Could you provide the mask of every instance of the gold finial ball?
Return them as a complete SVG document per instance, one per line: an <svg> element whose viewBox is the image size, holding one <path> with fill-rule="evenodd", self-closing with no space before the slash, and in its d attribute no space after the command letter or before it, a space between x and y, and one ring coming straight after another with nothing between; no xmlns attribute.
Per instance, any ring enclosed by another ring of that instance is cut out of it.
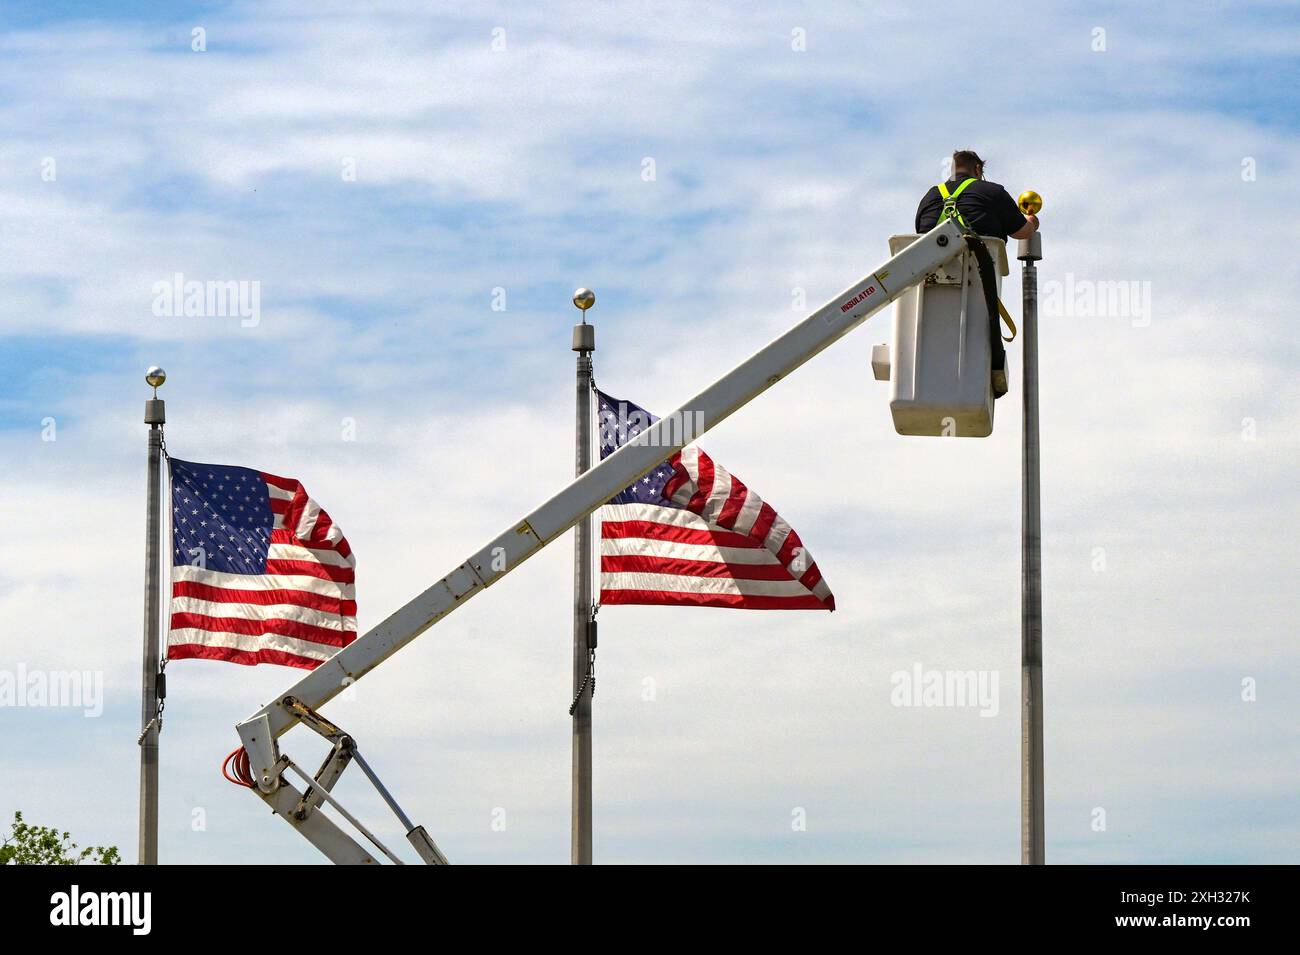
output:
<svg viewBox="0 0 1300 955"><path fill-rule="evenodd" d="M1026 190L1020 194L1018 202L1020 210L1026 215L1038 213L1042 206L1042 197L1036 191L1030 190Z"/></svg>
<svg viewBox="0 0 1300 955"><path fill-rule="evenodd" d="M147 371L145 377L146 383L155 389L161 386L165 381L167 376L164 370L159 366L153 365Z"/></svg>
<svg viewBox="0 0 1300 955"><path fill-rule="evenodd" d="M595 295L593 291L584 287L576 290L573 295L572 300L574 305L584 312L592 307L595 303Z"/></svg>

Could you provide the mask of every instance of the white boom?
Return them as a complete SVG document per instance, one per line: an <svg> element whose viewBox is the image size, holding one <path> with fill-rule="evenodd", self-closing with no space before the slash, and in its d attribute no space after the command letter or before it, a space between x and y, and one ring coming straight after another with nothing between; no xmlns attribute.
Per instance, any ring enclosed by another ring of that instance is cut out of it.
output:
<svg viewBox="0 0 1300 955"><path fill-rule="evenodd" d="M346 764L354 758L407 828L407 837L425 862L446 862L423 828L413 826L360 757L351 738L314 711L480 591L490 586L618 493L862 323L875 312L961 253L965 245L961 229L950 219L917 240L767 345L674 412L656 423L510 527L421 594L305 676L288 691L237 726L258 795L335 863L372 863L378 861L349 836L314 810L326 800L391 859L397 859L328 794ZM279 751L277 739L301 721L336 745L313 780ZM297 792L282 776L289 768L310 781L304 795Z"/></svg>

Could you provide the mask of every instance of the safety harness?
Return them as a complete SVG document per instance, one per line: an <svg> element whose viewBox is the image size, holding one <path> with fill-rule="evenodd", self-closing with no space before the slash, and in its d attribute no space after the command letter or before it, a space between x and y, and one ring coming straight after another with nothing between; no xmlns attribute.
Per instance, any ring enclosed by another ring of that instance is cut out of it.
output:
<svg viewBox="0 0 1300 955"><path fill-rule="evenodd" d="M967 224L957 205L957 200L976 179L968 177L953 190L949 190L946 183L939 183L937 188L944 203L936 225L950 218L955 220L961 228L968 246L976 260L990 320L989 328L992 364L992 381L995 400L1008 392L1004 342L1013 341L1017 333L1016 325L998 296L994 262L982 238ZM1002 336L998 317L1005 321L1010 330L1010 336Z"/></svg>
<svg viewBox="0 0 1300 955"><path fill-rule="evenodd" d="M936 224L940 224L950 218L955 219L959 225L968 230L967 224L959 211L956 200L971 184L978 181L974 178L967 178L954 191L950 193L946 184L941 182L937 187L943 201L943 207Z"/></svg>

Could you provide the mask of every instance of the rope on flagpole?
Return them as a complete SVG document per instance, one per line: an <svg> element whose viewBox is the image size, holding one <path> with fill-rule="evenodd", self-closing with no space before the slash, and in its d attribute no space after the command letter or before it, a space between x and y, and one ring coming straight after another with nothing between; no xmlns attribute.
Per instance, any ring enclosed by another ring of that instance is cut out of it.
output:
<svg viewBox="0 0 1300 955"><path fill-rule="evenodd" d="M167 654L168 647L167 638L170 632L171 603L169 599L165 604L167 619L167 623L159 648L160 654L159 667L156 679L156 713L150 724L156 723L160 736L163 729L163 714L166 704L166 678L165 673L169 660ZM167 486L167 503L160 508L160 518L167 517L164 532L168 554L173 546L173 527L171 517L170 456L166 444L165 427L159 425L160 451L162 460L166 465L165 478ZM143 740L148 728L141 736L139 745L143 745Z"/></svg>
<svg viewBox="0 0 1300 955"><path fill-rule="evenodd" d="M589 639L587 671L578 689L568 710L568 715L573 716L587 686L591 684L591 693L593 700L595 693L595 676L594 672L595 648L589 640L594 630L594 621L599 609L598 598L593 593L588 626ZM596 407L598 407L599 388L596 383L593 370L589 376L589 389L597 398ZM592 432L593 454L597 453L599 445L599 428L594 428ZM592 563L593 576L598 580L599 568L599 555L594 551Z"/></svg>
<svg viewBox="0 0 1300 955"><path fill-rule="evenodd" d="M161 721L157 715L147 723L144 729L137 739L137 746L143 746L145 739L152 728L156 725L159 727L159 732L161 732Z"/></svg>
<svg viewBox="0 0 1300 955"><path fill-rule="evenodd" d="M591 695L594 700L595 692L595 682L596 632L595 618L598 611L598 606L593 606L588 620L587 635L588 656L587 661L587 671L581 683L576 692L568 711L570 716L574 714L584 692L590 683L591 689Z"/></svg>
<svg viewBox="0 0 1300 955"><path fill-rule="evenodd" d="M593 679L593 673L589 666L588 671L575 696L571 705L568 709L568 713L571 717L575 713L578 703L589 682Z"/></svg>

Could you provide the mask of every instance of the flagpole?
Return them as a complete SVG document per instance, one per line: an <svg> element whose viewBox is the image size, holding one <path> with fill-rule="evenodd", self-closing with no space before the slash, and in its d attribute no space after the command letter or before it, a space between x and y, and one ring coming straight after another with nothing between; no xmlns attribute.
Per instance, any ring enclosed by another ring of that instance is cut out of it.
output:
<svg viewBox="0 0 1300 955"><path fill-rule="evenodd" d="M1028 238L1019 240L1018 257L1022 262L1023 334L1022 538L1022 683L1021 706L1022 760L1022 865L1045 864L1043 742L1040 464L1038 370L1038 307L1036 262L1042 258L1040 233L1036 232ZM1021 197L1022 206L1035 213L1042 199Z"/></svg>
<svg viewBox="0 0 1300 955"><path fill-rule="evenodd" d="M594 664L595 634L592 616L593 596L593 562L592 519L589 514L575 525L573 663L572 748L571 831L571 864L584 865L592 864L592 697L594 690ZM595 349L595 329L586 321L587 310L594 305L595 295L589 289L580 288L573 295L573 304L581 310L583 321L573 328L572 350L578 353L576 363L576 475L580 476L591 467L593 366L592 355Z"/></svg>
<svg viewBox="0 0 1300 955"><path fill-rule="evenodd" d="M167 378L161 367L153 366L146 372L146 382L154 388L153 397L145 402L144 422L149 425L143 641L141 729L140 739L139 842L139 865L156 865L158 860L158 821L159 689L158 682L160 655L159 619L160 615L160 523L161 467L165 402L157 397L157 389Z"/></svg>

